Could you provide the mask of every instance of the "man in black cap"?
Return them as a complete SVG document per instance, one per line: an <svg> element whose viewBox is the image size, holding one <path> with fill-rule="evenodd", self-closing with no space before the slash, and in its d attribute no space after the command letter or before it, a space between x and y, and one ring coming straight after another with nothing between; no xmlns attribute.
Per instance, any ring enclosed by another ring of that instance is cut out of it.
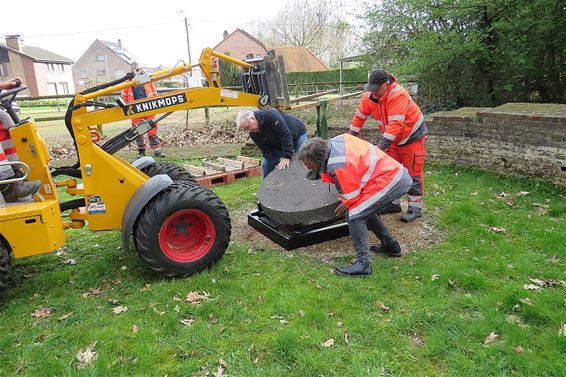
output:
<svg viewBox="0 0 566 377"><path fill-rule="evenodd" d="M423 168L425 156L425 140L428 129L424 121L424 117L419 107L411 98L407 90L397 83L397 79L386 71L379 69L371 72L361 101L353 117L349 133L357 136L361 130L367 118L371 115L377 122L378 127L382 134L377 146L407 168L414 182L408 192L408 211L400 217L403 222L410 222L422 216L424 186L423 177ZM401 212L400 202L396 201L388 212Z"/></svg>

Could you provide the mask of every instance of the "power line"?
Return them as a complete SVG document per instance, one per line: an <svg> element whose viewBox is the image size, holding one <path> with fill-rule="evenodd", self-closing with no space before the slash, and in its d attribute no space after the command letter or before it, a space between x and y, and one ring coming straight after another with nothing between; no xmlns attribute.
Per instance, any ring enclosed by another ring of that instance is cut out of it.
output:
<svg viewBox="0 0 566 377"><path fill-rule="evenodd" d="M116 28L85 31L73 31L72 34L84 34L104 32L124 30L137 29L174 24L180 24L183 20L178 20L174 21L171 21L152 24L146 24L134 26ZM69 32L64 33L47 34L29 35L25 35L26 38L41 38L46 37L65 36L69 36Z"/></svg>

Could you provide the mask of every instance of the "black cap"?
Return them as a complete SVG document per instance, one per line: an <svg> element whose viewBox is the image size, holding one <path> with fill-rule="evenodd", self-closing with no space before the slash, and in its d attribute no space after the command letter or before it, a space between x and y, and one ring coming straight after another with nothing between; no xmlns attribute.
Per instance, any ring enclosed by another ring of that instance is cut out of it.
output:
<svg viewBox="0 0 566 377"><path fill-rule="evenodd" d="M368 83L365 86L364 90L372 92L378 90L381 85L386 82L390 82L390 77L389 75L386 71L379 69L371 72L368 79Z"/></svg>

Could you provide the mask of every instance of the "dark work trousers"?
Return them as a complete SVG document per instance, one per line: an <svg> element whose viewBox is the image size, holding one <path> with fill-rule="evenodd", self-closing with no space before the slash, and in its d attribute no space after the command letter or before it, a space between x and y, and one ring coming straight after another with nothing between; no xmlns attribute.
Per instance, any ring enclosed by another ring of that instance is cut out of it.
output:
<svg viewBox="0 0 566 377"><path fill-rule="evenodd" d="M401 179L380 199L370 207L354 218L347 215L348 224L351 238L352 238L357 260L364 262L370 261L369 244L369 237L368 230L371 230L383 244L388 244L394 241L394 238L377 214L392 202L398 199L407 193L412 183L412 179L407 170L403 168L403 173Z"/></svg>

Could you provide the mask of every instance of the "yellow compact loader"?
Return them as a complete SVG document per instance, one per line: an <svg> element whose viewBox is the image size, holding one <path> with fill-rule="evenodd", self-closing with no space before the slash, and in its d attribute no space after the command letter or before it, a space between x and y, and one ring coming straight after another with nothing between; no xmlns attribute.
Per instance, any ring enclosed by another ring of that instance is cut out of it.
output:
<svg viewBox="0 0 566 377"><path fill-rule="evenodd" d="M53 251L65 245L65 229L83 227L86 223L92 231L121 229L123 250L129 251L131 235L140 258L154 271L168 277L189 275L212 265L222 257L229 243L231 232L231 225L229 215L222 201L211 191L191 181L191 175L165 164L161 166L150 158L143 158L132 164L112 154L151 129L159 121L174 111L217 106L264 106L285 107L289 102L283 60L272 53L262 59L256 59L248 63L207 49L202 52L198 65L208 80L209 87L182 89L128 103L111 104L100 102L100 98L120 91L125 88L157 81L193 70L192 66L184 64L150 74L127 74L124 78L89 89L75 96L68 109L65 121L76 145L79 160L75 165L54 169L50 169L48 149L33 120L28 118L21 121L11 107L11 102L24 87L15 88L0 94L1 111L7 111L17 125L9 130L21 162L11 162L7 164L18 164L24 173L17 179L40 180L43 185L33 198L6 204L0 196L0 295L5 291L10 271L10 258L20 258ZM154 120L148 120L124 131L100 146L97 142L96 125L163 113ZM212 63L212 59L220 59L239 65L242 69L243 92L221 88L219 75ZM60 203L58 192L60 186L78 199ZM63 179L54 180L54 176L67 176ZM0 185L8 183L0 180Z"/></svg>

